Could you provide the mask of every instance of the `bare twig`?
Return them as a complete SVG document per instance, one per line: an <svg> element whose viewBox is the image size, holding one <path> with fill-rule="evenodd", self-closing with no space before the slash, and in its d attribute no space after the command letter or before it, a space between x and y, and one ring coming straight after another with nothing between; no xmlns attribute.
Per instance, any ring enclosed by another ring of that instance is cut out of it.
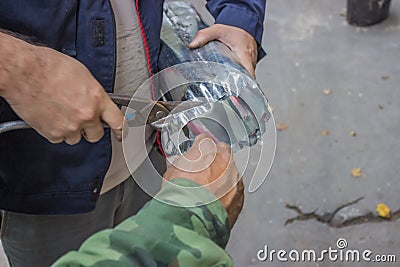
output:
<svg viewBox="0 0 400 267"><path fill-rule="evenodd" d="M350 202L337 207L332 213L327 212L322 215L315 213L318 211L316 210L308 213L304 213L298 206L286 204L286 208L293 210L298 213L298 216L289 219L285 221L285 226L289 224L293 223L297 221L316 220L323 223L327 224L332 227L339 228L360 224L367 223L387 221L395 221L400 218L400 209L393 213L390 219L388 219L377 216L371 212L367 213L367 214L348 219L340 223L334 223L333 219L338 212L343 209L347 207L357 203L363 199L363 197L360 197Z"/></svg>

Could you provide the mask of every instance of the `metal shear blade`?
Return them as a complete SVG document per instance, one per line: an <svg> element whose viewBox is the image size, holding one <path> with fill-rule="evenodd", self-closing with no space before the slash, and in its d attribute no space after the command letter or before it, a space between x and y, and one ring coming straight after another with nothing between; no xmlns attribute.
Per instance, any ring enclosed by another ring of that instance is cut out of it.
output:
<svg viewBox="0 0 400 267"><path fill-rule="evenodd" d="M185 111L203 104L203 102L197 101L157 101L141 98L132 98L128 96L114 95L111 94L110 96L114 103L124 106L128 108L125 113L125 117L128 122L128 127L135 127L142 126L147 124L151 124L166 117L173 111L174 113L185 112Z"/></svg>

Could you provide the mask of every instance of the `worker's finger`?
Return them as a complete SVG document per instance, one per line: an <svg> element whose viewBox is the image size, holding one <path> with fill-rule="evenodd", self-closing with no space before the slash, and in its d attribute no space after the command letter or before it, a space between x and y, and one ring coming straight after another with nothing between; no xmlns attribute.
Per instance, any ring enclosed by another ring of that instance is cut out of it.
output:
<svg viewBox="0 0 400 267"><path fill-rule="evenodd" d="M178 169L185 172L192 173L201 172L210 167L211 164L213 164L217 151L216 145L214 141L210 138L202 135L201 137L196 138L194 143L192 147L180 157L171 164Z"/></svg>
<svg viewBox="0 0 400 267"><path fill-rule="evenodd" d="M228 163L232 160L232 155L231 148L228 144L221 142L220 141L217 145L217 153L221 155L222 159Z"/></svg>
<svg viewBox="0 0 400 267"><path fill-rule="evenodd" d="M118 107L114 104L110 98L107 98L106 101L103 112L102 111L101 117L110 127L115 135L117 139L117 140L122 141L122 134L123 130L124 118L121 112Z"/></svg>
<svg viewBox="0 0 400 267"><path fill-rule="evenodd" d="M189 48L193 49L201 47L208 43L208 42L219 39L220 37L220 32L214 25L212 26L199 31L196 35L192 41L189 45Z"/></svg>
<svg viewBox="0 0 400 267"><path fill-rule="evenodd" d="M64 140L64 134L58 131L54 131L54 129L52 126L53 129L49 129L45 126L40 126L37 128L32 125L31 125L33 129L35 129L38 133L44 137L51 143L55 144L62 143Z"/></svg>
<svg viewBox="0 0 400 267"><path fill-rule="evenodd" d="M60 137L48 137L44 136L48 139L49 142L55 144L62 143L64 140L64 138ZM42 134L43 136L45 135L43 134Z"/></svg>
<svg viewBox="0 0 400 267"><path fill-rule="evenodd" d="M102 125L101 124L99 120L96 124L84 127L81 131L83 137L89 142L94 143L98 141L102 138L104 134L104 130Z"/></svg>
<svg viewBox="0 0 400 267"><path fill-rule="evenodd" d="M177 167L179 165L176 164L183 165L181 164L177 163L183 160L189 160L187 159L193 160L197 159L201 157L201 152L199 148L200 142L200 141L205 139L208 138L212 138L209 134L203 133L201 133L195 137L195 139L189 150L183 153L182 157L178 155L174 156L171 156L167 158L167 163L168 167L172 165L173 166Z"/></svg>
<svg viewBox="0 0 400 267"><path fill-rule="evenodd" d="M216 167L216 171L217 169L219 173L218 175L218 179L226 174L228 174L230 170L231 166L230 167L231 157L231 151L230 146L224 143L220 142L217 145L217 155L213 163Z"/></svg>
<svg viewBox="0 0 400 267"><path fill-rule="evenodd" d="M73 133L68 136L64 138L64 142L70 145L74 145L80 142L81 138L82 137L80 132L75 132Z"/></svg>
<svg viewBox="0 0 400 267"><path fill-rule="evenodd" d="M197 148L200 144L202 140L209 138L209 139L213 139L212 136L206 133L202 133L196 136L192 146L193 147Z"/></svg>
<svg viewBox="0 0 400 267"><path fill-rule="evenodd" d="M184 154L184 157L190 160L197 160L206 155L207 154L216 153L215 143L211 136L209 134L203 133L197 136L196 136L191 148L191 149Z"/></svg>
<svg viewBox="0 0 400 267"><path fill-rule="evenodd" d="M253 51L245 51L238 49L237 50L235 49L236 50L235 53L237 57L239 59L239 63L250 73L251 77L252 75L255 79L255 74L256 56L251 52Z"/></svg>
<svg viewBox="0 0 400 267"><path fill-rule="evenodd" d="M253 78L255 78L255 69L252 64L249 60L244 59L242 60L241 61L242 66L246 69Z"/></svg>

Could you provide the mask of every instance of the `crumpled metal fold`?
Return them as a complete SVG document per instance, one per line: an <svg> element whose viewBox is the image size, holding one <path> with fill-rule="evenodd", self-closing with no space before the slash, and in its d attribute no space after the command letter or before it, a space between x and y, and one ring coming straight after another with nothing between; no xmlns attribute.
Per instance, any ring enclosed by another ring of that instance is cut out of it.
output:
<svg viewBox="0 0 400 267"><path fill-rule="evenodd" d="M217 141L221 141L229 144L234 152L246 147L255 145L266 130L266 124L271 116L268 110L268 103L255 79L239 64L235 56L227 46L217 41L211 42L201 48L194 50L189 49L188 45L198 31L206 26L192 5L184 2L169 2L164 4L164 17L161 38L163 42L159 61L159 65L164 71L162 78L162 86L158 87L165 99L172 100L203 101L204 105L182 112L171 112L169 116L157 122L153 126L161 129L161 140L164 151L167 156L177 155L188 149L197 134L208 133Z"/></svg>

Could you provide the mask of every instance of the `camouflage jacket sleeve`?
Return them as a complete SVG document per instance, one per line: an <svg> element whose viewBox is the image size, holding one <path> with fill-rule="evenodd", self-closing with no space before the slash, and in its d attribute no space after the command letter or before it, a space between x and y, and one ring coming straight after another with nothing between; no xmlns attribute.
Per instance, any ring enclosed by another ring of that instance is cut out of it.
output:
<svg viewBox="0 0 400 267"><path fill-rule="evenodd" d="M164 266L188 266L192 267L199 266L216 266L220 267L227 266L232 266L232 261L229 255L224 250L229 237L230 231L227 213L223 206L208 190L201 188L195 191L184 189L199 187L195 182L184 179L174 179L163 188L152 201L147 204L138 214L127 219L113 229L104 230L93 235L84 242L78 251L72 251L60 258L53 266L105 266L109 267L116 266L120 267L127 266L153 267ZM193 203L197 206L187 207L179 207L184 203ZM201 203L211 203L204 205L197 205ZM165 203L174 203L170 205Z"/></svg>

